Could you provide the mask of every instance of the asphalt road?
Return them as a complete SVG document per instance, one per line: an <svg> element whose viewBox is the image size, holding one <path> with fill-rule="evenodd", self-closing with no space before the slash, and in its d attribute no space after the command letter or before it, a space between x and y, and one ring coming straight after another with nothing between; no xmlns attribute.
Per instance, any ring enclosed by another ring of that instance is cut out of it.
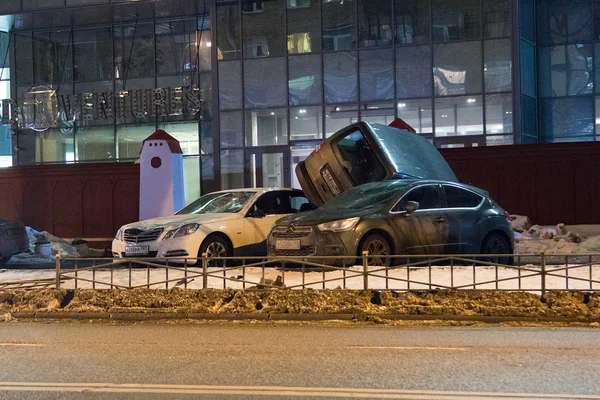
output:
<svg viewBox="0 0 600 400"><path fill-rule="evenodd" d="M584 328L434 327L404 327L349 325L313 325L252 323L176 324L48 323L0 323L0 399L83 399L282 398L395 398L430 399L513 398L507 394L524 393L519 398L549 398L548 394L564 394L560 398L586 398L566 395L586 395L600 399L600 329ZM496 395L485 395L479 392L492 392Z"/></svg>

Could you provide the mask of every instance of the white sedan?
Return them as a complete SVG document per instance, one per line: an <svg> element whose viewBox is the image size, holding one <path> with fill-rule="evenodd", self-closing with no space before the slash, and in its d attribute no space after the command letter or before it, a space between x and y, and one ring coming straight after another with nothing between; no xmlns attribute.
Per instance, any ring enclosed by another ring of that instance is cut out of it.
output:
<svg viewBox="0 0 600 400"><path fill-rule="evenodd" d="M266 240L275 221L289 214L314 209L300 189L275 189L259 188L257 189L240 189L215 192L203 196L172 216L155 218L125 225L119 229L112 243L112 255L117 258L131 257L184 258L191 258L190 264L198 260L194 259L205 253L210 257L253 256L263 256L267 254Z"/></svg>

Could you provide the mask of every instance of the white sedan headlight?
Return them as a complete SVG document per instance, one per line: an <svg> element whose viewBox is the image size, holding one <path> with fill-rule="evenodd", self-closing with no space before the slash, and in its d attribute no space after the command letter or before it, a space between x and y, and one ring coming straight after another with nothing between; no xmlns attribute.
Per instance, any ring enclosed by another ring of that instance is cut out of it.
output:
<svg viewBox="0 0 600 400"><path fill-rule="evenodd" d="M122 241L123 239L123 230L121 229L119 229L116 234L115 236L115 240L117 240Z"/></svg>
<svg viewBox="0 0 600 400"><path fill-rule="evenodd" d="M324 223L317 225L317 228L321 231L329 231L338 232L347 231L353 229L359 221L360 217L351 218L340 220Z"/></svg>
<svg viewBox="0 0 600 400"><path fill-rule="evenodd" d="M190 224L184 225L176 229L171 230L167 232L168 233L164 236L163 240L165 240L173 238L177 238L193 234L194 233L199 229L200 225L196 223L194 223Z"/></svg>

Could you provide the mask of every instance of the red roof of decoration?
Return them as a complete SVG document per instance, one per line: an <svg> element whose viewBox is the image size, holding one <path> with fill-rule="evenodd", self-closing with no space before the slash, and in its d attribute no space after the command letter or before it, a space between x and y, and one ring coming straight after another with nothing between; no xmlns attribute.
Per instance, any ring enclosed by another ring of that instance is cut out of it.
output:
<svg viewBox="0 0 600 400"><path fill-rule="evenodd" d="M170 149L171 153L182 154L183 152L180 145L179 141L173 137L163 130L159 129L151 135L144 140L143 143L149 140L162 140L166 141Z"/></svg>

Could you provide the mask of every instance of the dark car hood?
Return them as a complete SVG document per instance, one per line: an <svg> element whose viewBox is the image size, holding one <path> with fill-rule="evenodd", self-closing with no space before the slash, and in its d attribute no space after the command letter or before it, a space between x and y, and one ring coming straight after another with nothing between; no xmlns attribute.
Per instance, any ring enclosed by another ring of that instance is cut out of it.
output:
<svg viewBox="0 0 600 400"><path fill-rule="evenodd" d="M339 209L326 207L322 207L312 211L308 211L288 216L281 219L276 222L276 225L288 225L292 224L301 225L313 225L333 221L356 217L372 216L378 213L379 209L375 208L351 209Z"/></svg>

